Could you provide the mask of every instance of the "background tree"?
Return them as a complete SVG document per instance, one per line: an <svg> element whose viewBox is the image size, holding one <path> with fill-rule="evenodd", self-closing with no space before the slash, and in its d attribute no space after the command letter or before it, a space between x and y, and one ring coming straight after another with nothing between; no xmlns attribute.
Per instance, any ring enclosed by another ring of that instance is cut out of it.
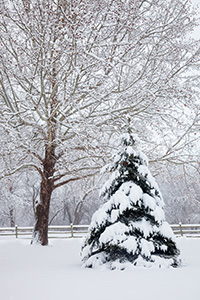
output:
<svg viewBox="0 0 200 300"><path fill-rule="evenodd" d="M148 169L146 156L141 152L135 149L135 137L130 133L123 136L121 148L113 158L113 163L108 166L111 173L110 178L105 184L102 190L102 195L104 199L105 203L94 215L82 250L83 262L86 267L96 267L105 264L112 269L125 267L127 262L133 265L152 266L150 265L165 266L177 266L178 262L177 257L179 253L171 228L165 221L163 207L163 200L157 184Z"/></svg>
<svg viewBox="0 0 200 300"><path fill-rule="evenodd" d="M176 148L179 140L175 122L182 112L183 105L190 105L195 101L191 85L184 85L183 75L197 63L199 55L198 44L187 37L196 24L193 11L187 1L176 0L128 1L114 0L104 1L82 0L78 1L50 0L32 0L6 1L2 0L0 10L0 96L1 106L0 119L3 134L12 146L12 151L8 146L3 155L13 155L8 166L1 170L2 176L8 176L26 168L35 170L40 175L40 199L35 209L36 221L33 240L43 245L48 244L48 229L50 202L53 192L62 185L94 175L103 164L110 150L108 144L112 145L112 136L118 126L119 130L125 114L130 113L144 139L148 139L148 130L153 127L158 134L166 132L169 127L174 138L171 149ZM165 149L161 156L172 160L172 152ZM189 129L184 122L182 131ZM153 144L148 150L152 150Z"/></svg>
<svg viewBox="0 0 200 300"><path fill-rule="evenodd" d="M92 214L98 209L100 204L98 200L98 193L99 183L97 178L88 178L90 179L85 179L78 181L70 183L61 187L60 189L56 190L52 197L51 203L51 207L50 218L49 224L53 223L56 224L90 224Z"/></svg>
<svg viewBox="0 0 200 300"><path fill-rule="evenodd" d="M159 182L162 187L162 193L165 200L165 212L167 219L170 224L176 224L180 222L187 224L199 224L200 220L200 179L198 173L194 171L191 167L187 166L187 172L184 177L181 172L179 167L174 167L173 170L169 170L165 173L165 177L161 179L158 175Z"/></svg>
<svg viewBox="0 0 200 300"><path fill-rule="evenodd" d="M37 193L35 189L36 183L33 181L37 178L34 177L30 169L25 172L20 172L16 174L11 177L6 177L0 181L0 226L9 226L14 227L15 225L24 226L31 226L34 221L34 217L33 204L35 200ZM31 177L31 185L29 181Z"/></svg>

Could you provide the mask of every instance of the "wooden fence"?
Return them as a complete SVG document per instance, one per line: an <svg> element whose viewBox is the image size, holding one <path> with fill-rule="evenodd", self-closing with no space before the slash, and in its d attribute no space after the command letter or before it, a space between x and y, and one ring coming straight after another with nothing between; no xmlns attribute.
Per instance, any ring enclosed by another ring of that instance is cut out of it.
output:
<svg viewBox="0 0 200 300"><path fill-rule="evenodd" d="M80 238L84 236L87 232L88 229L88 225L76 225L70 224L72 225L65 225L67 226L62 225L58 226L49 226L48 234L49 238ZM17 238L21 237L26 238L30 238L32 235L33 227L21 227L16 225L15 227L10 227L0 228L0 237L3 236L14 236Z"/></svg>
<svg viewBox="0 0 200 300"><path fill-rule="evenodd" d="M200 224L184 224L178 223L180 224L172 224L171 227L174 233L177 237L185 236L186 237L199 237L200 239Z"/></svg>
<svg viewBox="0 0 200 300"><path fill-rule="evenodd" d="M76 225L70 224L72 225L62 226L49 226L49 230L48 232L49 238L80 238L86 235L88 229L88 225ZM172 224L171 227L176 236L179 237L183 236L186 237L199 237L200 239L200 224L184 224L178 223L180 224ZM0 228L0 237L3 236L14 236L17 238L31 238L33 227L20 227L16 225L15 227L10 227Z"/></svg>

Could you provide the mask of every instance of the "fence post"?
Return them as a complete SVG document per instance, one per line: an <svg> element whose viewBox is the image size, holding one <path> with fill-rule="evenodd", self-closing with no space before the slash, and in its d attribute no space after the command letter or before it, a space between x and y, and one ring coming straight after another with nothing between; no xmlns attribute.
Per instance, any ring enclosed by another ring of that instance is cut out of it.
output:
<svg viewBox="0 0 200 300"><path fill-rule="evenodd" d="M71 223L70 227L71 225L71 237L72 239L74 235L73 234L73 223Z"/></svg>
<svg viewBox="0 0 200 300"><path fill-rule="evenodd" d="M18 227L19 226L15 225L15 235L17 239L18 237Z"/></svg>
<svg viewBox="0 0 200 300"><path fill-rule="evenodd" d="M183 231L181 221L179 224L180 232L181 236L183 236Z"/></svg>

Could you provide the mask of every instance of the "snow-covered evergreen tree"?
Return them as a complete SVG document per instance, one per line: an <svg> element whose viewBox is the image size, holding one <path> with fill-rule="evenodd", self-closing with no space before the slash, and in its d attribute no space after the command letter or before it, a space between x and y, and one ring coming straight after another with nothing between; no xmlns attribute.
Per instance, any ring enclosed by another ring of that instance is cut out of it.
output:
<svg viewBox="0 0 200 300"><path fill-rule="evenodd" d="M122 135L121 149L115 154L113 163L108 167L111 172L110 178L103 187L101 194L105 201L103 205L93 216L89 231L82 248L82 260L85 267L97 267L104 264L109 268L113 269L117 268L122 269L131 266L138 266L177 267L181 260L178 259L179 251L176 245L175 237L168 223L166 222L163 209L164 203L156 181L152 176L148 168L147 157L140 151L135 148L135 144L138 138L130 133Z"/></svg>

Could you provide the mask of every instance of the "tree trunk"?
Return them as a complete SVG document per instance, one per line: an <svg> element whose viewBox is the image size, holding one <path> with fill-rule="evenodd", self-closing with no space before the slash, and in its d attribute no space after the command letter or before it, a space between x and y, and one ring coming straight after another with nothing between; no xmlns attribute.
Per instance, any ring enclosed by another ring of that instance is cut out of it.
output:
<svg viewBox="0 0 200 300"><path fill-rule="evenodd" d="M35 225L34 227L32 241L31 243L38 243L42 245L48 245L48 228L49 212L50 202L52 191L50 187L50 185L48 181L42 181L41 185L40 198L40 203L36 203L35 215L36 219Z"/></svg>
<svg viewBox="0 0 200 300"><path fill-rule="evenodd" d="M40 202L36 203L35 214L36 220L34 228L33 233L31 244L35 244L48 245L48 234L49 212L51 196L54 188L54 182L53 178L55 162L55 147L51 145L50 149L46 149L45 157L43 165L43 176L42 181L40 187Z"/></svg>
<svg viewBox="0 0 200 300"><path fill-rule="evenodd" d="M14 211L13 207L9 207L9 212L10 226L13 227L15 226L14 215Z"/></svg>
<svg viewBox="0 0 200 300"><path fill-rule="evenodd" d="M36 209L36 220L35 227L33 233L32 243L38 243L42 245L48 245L48 235L49 213L51 196L54 189L54 176L56 159L55 155L56 143L55 141L56 137L56 133L57 123L56 119L57 115L55 110L58 104L57 97L57 85L56 75L57 77L56 69L56 65L53 65L51 76L52 91L54 91L54 97L51 99L50 106L49 120L47 121L48 135L47 143L45 147L45 157L43 161L43 173L42 180L40 188L40 203L37 204ZM54 43L56 40L56 35L55 37Z"/></svg>

